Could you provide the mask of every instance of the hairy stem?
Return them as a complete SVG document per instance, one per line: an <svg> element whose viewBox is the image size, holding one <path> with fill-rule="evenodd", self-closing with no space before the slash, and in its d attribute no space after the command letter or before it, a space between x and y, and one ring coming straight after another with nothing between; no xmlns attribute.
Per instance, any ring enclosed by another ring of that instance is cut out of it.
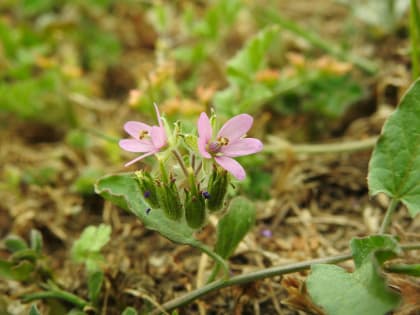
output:
<svg viewBox="0 0 420 315"><path fill-rule="evenodd" d="M352 254L343 254L341 255L333 256L305 261L281 266L277 266L256 271L239 275L226 280L220 280L213 282L172 300L162 305L165 310L169 311L181 306L185 305L195 300L212 292L229 286L238 285L270 277L287 274L303 270L308 269L314 264L329 263L329 264L341 262L352 258ZM413 250L420 249L420 243L401 245L402 250ZM150 314L155 315L159 314L160 310L155 310Z"/></svg>
<svg viewBox="0 0 420 315"><path fill-rule="evenodd" d="M201 243L197 243L192 245L204 252L208 255L215 260L216 264L221 266L223 269L224 275L224 279L228 279L229 277L229 267L227 262L221 257L216 253L214 252L209 248L203 244Z"/></svg>
<svg viewBox="0 0 420 315"><path fill-rule="evenodd" d="M392 216L396 209L399 203L399 200L392 198L391 202L388 207L386 211L385 216L383 220L382 224L379 231L379 234L383 234L387 232L386 231L391 223L391 220Z"/></svg>
<svg viewBox="0 0 420 315"><path fill-rule="evenodd" d="M278 153L283 151L290 152L296 154L311 154L316 155L320 154L337 153L353 152L365 150L373 148L378 138L376 137L372 137L361 140L355 141L347 141L339 143L317 144L306 144L294 145L284 141L271 137L272 143L264 147L264 152L269 153Z"/></svg>
<svg viewBox="0 0 420 315"><path fill-rule="evenodd" d="M179 165L180 165L181 168L187 179L189 176L189 174L186 168L185 164L182 159L182 158L179 153L178 151L174 150L172 152L177 160Z"/></svg>

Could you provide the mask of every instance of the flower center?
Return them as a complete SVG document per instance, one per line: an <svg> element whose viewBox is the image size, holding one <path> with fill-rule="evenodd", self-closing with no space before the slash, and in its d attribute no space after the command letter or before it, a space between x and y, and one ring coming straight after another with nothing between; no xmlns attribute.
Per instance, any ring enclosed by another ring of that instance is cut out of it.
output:
<svg viewBox="0 0 420 315"><path fill-rule="evenodd" d="M141 130L139 133L139 138L140 140L144 139L144 138L149 136L149 132L145 130Z"/></svg>
<svg viewBox="0 0 420 315"><path fill-rule="evenodd" d="M214 154L218 153L222 147L223 146L225 146L229 144L229 139L224 137L219 137L217 140L209 143L207 148L209 153Z"/></svg>

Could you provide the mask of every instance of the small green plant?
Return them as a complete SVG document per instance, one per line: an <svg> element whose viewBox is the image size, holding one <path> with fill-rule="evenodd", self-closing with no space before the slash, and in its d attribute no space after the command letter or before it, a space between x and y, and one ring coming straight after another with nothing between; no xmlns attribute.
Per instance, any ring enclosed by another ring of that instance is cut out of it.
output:
<svg viewBox="0 0 420 315"><path fill-rule="evenodd" d="M103 246L104 246L109 242L111 234L111 227L103 224L97 227L93 226L87 227L82 233L79 239L74 243L71 254L73 261L84 264L86 268L89 300L93 305L97 305L99 296L104 279L104 275L102 265L104 262L104 258L100 252Z"/></svg>
<svg viewBox="0 0 420 315"><path fill-rule="evenodd" d="M104 258L100 252L103 246L107 244L110 239L111 227L103 224L97 227L93 226L88 226L82 233L79 239L74 242L71 253L71 257L75 262L84 264L86 269L86 273L88 292L88 299L86 300L72 293L62 289L55 283L51 274L50 277L43 279L44 282L40 285L44 290L38 292L26 294L22 296L22 302L29 302L39 300L56 299L69 303L73 308L67 313L68 315L83 314L88 310L95 311L98 306L101 290L104 279L103 266ZM16 250L20 251L25 250L24 245L21 240L16 238L9 242L10 246ZM32 306L31 310L35 315L36 307ZM64 312L64 308L60 308L60 312ZM23 277L20 272L19 277Z"/></svg>
<svg viewBox="0 0 420 315"><path fill-rule="evenodd" d="M225 209L227 190L233 177L244 181L246 174L242 166L232 158L257 152L262 149L262 143L257 139L244 137L245 133L251 128L253 121L252 117L246 114L237 115L224 124L215 137L212 131L216 123L215 116L210 119L205 113L201 114L197 124L198 137L190 133L186 133L180 129L181 124L176 122L174 130L171 130L165 119L161 118L156 106L158 125L152 126L139 122L127 122L124 127L131 138L120 140L120 147L129 152L142 152L143 154L126 164L127 166L151 155L157 156L157 164L153 172L139 171L134 174L125 174L106 176L98 181L96 189L103 197L132 212L150 229L155 230L174 242L193 246L208 254L216 261L215 270L211 280L216 276L219 268L223 267L225 279L230 274L226 262L244 236L252 228L255 218L255 206L246 199L239 196L230 202L225 215L219 222L216 245L214 250L196 239L193 234L205 225L209 214Z"/></svg>
<svg viewBox="0 0 420 315"><path fill-rule="evenodd" d="M7 249L11 254L7 260L0 260L0 277L13 280L25 282L37 279L42 279L49 276L50 272L44 260L42 253L42 237L38 230L32 230L30 233L30 244L28 245L26 241L17 236L9 236L4 242Z"/></svg>
<svg viewBox="0 0 420 315"><path fill-rule="evenodd" d="M230 86L215 94L214 103L217 111L229 117L243 111L254 113L260 111L262 106L269 105L275 110L283 114L309 113L315 117L333 118L340 117L347 108L363 96L362 88L350 76L351 64L339 62L329 57L323 57L310 63L303 55L290 54L288 59L292 65L281 69L270 69L268 63L268 57L271 46L281 34L279 26L270 26L261 31L252 38L248 42L227 64L227 78Z"/></svg>
<svg viewBox="0 0 420 315"><path fill-rule="evenodd" d="M187 211L181 201L180 213L168 214L148 208L145 201L153 194L152 189L147 190L146 196L144 187L158 187L152 177L145 177L136 183L135 177L128 175L112 175L99 180L96 189L106 198L136 214L148 228L156 230L166 237L176 242L191 245L206 252L215 259L216 263L208 284L162 305L165 310L173 310L213 291L224 287L311 268L311 273L307 280L307 289L314 302L318 305L329 315L365 314L382 315L395 309L400 305L401 295L388 286L386 272L402 273L413 276L420 275L418 264L404 264L391 262L404 251L420 248L419 244L400 244L398 237L386 234L392 221L392 215L400 203L405 205L413 217L419 213L420 205L419 175L420 163L419 149L420 123L420 80L415 82L407 92L393 115L388 119L371 157L368 178L368 183L371 194L386 193L391 199L389 206L378 234L350 240L351 254L339 255L265 269L232 277L225 273L225 277L215 280L220 267L228 268L225 261L231 255L240 241L252 226L255 214L252 204L240 197L232 200L226 214L219 222L217 229L217 239L214 252L193 238L194 229L183 221L188 221ZM211 130L211 125L202 114L198 125L199 138L194 141L188 140L190 150L201 153L204 158L212 157L209 153L219 149L225 141L222 134L216 142L212 142L211 132L207 134L206 129ZM353 258L355 270L350 272L332 264ZM127 131L137 137L139 133L126 127ZM219 183L223 182L219 175L215 175ZM178 162L182 165L183 158L177 157ZM186 179L191 174L186 167ZM233 175L238 178L241 174L234 171ZM158 314L161 310L156 310L150 314ZM124 141L122 147L129 148ZM213 159L217 162L217 154ZM154 147L159 151L161 147ZM160 179L163 183L167 181Z"/></svg>

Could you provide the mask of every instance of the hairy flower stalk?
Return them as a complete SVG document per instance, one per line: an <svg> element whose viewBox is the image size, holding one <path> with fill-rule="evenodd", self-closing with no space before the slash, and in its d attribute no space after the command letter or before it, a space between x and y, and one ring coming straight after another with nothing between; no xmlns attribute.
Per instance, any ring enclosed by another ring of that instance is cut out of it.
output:
<svg viewBox="0 0 420 315"><path fill-rule="evenodd" d="M216 163L233 175L236 179L241 180L245 179L246 173L242 166L232 158L252 154L261 151L263 146L260 140L253 138L246 138L245 136L253 124L253 118L247 114L241 114L232 118L225 123L217 134L216 139L212 139L212 127L209 119L206 113L201 113L198 122L198 148L201 155L207 159L214 159Z"/></svg>

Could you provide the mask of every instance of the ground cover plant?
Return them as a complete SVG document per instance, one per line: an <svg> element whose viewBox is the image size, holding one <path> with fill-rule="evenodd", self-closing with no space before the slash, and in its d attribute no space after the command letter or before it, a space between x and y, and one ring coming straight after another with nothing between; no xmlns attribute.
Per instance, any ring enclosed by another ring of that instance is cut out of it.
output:
<svg viewBox="0 0 420 315"><path fill-rule="evenodd" d="M419 47L420 15L416 0L364 1L317 0L309 7L306 1L95 1L72 1L38 0L0 3L0 127L1 155L0 184L0 314L418 314L420 310L420 215L420 112Z"/></svg>

